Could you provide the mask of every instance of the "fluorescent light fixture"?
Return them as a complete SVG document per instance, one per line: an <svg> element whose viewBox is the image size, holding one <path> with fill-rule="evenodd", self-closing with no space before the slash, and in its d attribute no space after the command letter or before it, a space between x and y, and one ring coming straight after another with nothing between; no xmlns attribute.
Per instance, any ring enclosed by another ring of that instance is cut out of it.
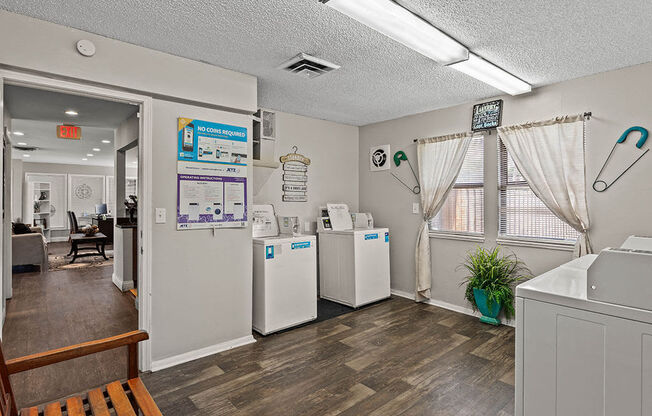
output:
<svg viewBox="0 0 652 416"><path fill-rule="evenodd" d="M85 158L82 158L82 161L86 161L89 159Z"/></svg>
<svg viewBox="0 0 652 416"><path fill-rule="evenodd" d="M111 141L109 140L103 140L100 142L107 144L111 143Z"/></svg>
<svg viewBox="0 0 652 416"><path fill-rule="evenodd" d="M25 142L18 142L17 144L20 146L27 146L27 143Z"/></svg>
<svg viewBox="0 0 652 416"><path fill-rule="evenodd" d="M78 114L78 112L74 110L70 109L71 110L66 110L65 113L66 115L73 116L77 116Z"/></svg>
<svg viewBox="0 0 652 416"><path fill-rule="evenodd" d="M88 157L92 157L95 155L91 153L88 153L87 155Z"/></svg>
<svg viewBox="0 0 652 416"><path fill-rule="evenodd" d="M23 156L24 158L28 158L32 156L28 154L24 154Z"/></svg>
<svg viewBox="0 0 652 416"><path fill-rule="evenodd" d="M95 152L99 152L102 150L99 148L93 148L92 150Z"/></svg>
<svg viewBox="0 0 652 416"><path fill-rule="evenodd" d="M19 131L15 131L11 134L18 136L24 136L24 133Z"/></svg>
<svg viewBox="0 0 652 416"><path fill-rule="evenodd" d="M532 88L529 84L480 57L470 52L468 60L450 65L450 67L455 69L481 81L505 92L511 95L516 95L530 92Z"/></svg>
<svg viewBox="0 0 652 416"><path fill-rule="evenodd" d="M468 49L454 39L436 28L427 22L391 0L320 0L325 4L371 28L412 49L444 65L466 60L469 54Z"/></svg>

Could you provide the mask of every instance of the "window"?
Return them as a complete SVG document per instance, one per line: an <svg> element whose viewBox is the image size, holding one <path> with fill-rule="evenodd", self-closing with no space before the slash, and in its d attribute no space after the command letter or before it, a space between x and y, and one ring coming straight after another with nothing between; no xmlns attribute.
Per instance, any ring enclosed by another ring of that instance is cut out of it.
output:
<svg viewBox="0 0 652 416"><path fill-rule="evenodd" d="M484 148L483 137L474 137L471 141L461 169L455 184L438 214L430 222L430 231L439 232L461 234L484 234Z"/></svg>
<svg viewBox="0 0 652 416"><path fill-rule="evenodd" d="M540 199L533 193L525 179L521 175L503 143L499 139L499 166L498 170L499 198L499 237L516 238L532 240L552 240L552 242L575 242L578 236L576 231L550 211Z"/></svg>

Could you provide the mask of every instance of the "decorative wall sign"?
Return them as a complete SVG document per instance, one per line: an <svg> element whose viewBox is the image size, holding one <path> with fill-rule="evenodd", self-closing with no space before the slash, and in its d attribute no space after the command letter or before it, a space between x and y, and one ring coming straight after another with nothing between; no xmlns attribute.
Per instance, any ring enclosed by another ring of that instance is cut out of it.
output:
<svg viewBox="0 0 652 416"><path fill-rule="evenodd" d="M307 170L311 162L309 158L297 153L297 146L293 146L293 152L280 157L280 160L283 165L283 183L282 188L283 194L282 199L286 202L307 202L307 183L308 179Z"/></svg>
<svg viewBox="0 0 652 416"><path fill-rule="evenodd" d="M381 171L390 169L390 145L378 145L370 148L370 171Z"/></svg>
<svg viewBox="0 0 652 416"><path fill-rule="evenodd" d="M474 105L473 109L472 124L472 131L493 129L501 125L503 99L488 102Z"/></svg>

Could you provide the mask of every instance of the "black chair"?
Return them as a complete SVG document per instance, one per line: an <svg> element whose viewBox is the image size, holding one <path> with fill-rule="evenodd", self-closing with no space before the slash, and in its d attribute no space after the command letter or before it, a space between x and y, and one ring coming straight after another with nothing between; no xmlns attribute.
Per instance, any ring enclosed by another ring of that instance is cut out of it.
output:
<svg viewBox="0 0 652 416"><path fill-rule="evenodd" d="M68 216L69 224L70 235L80 233L80 232L76 216L74 212L72 211L67 211ZM71 247L70 251L67 255L67 256L71 256L72 255L74 250L73 247L71 239L69 237L69 242L71 243Z"/></svg>

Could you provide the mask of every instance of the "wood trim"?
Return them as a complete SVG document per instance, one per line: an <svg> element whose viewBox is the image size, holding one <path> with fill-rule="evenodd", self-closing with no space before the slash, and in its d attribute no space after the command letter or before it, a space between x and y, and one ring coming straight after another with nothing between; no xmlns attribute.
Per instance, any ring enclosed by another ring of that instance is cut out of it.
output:
<svg viewBox="0 0 652 416"><path fill-rule="evenodd" d="M14 359L8 360L6 364L9 374L13 374L76 358L120 347L128 345L134 345L141 341L147 340L149 336L146 331L138 330L100 340L92 341L48 351Z"/></svg>

